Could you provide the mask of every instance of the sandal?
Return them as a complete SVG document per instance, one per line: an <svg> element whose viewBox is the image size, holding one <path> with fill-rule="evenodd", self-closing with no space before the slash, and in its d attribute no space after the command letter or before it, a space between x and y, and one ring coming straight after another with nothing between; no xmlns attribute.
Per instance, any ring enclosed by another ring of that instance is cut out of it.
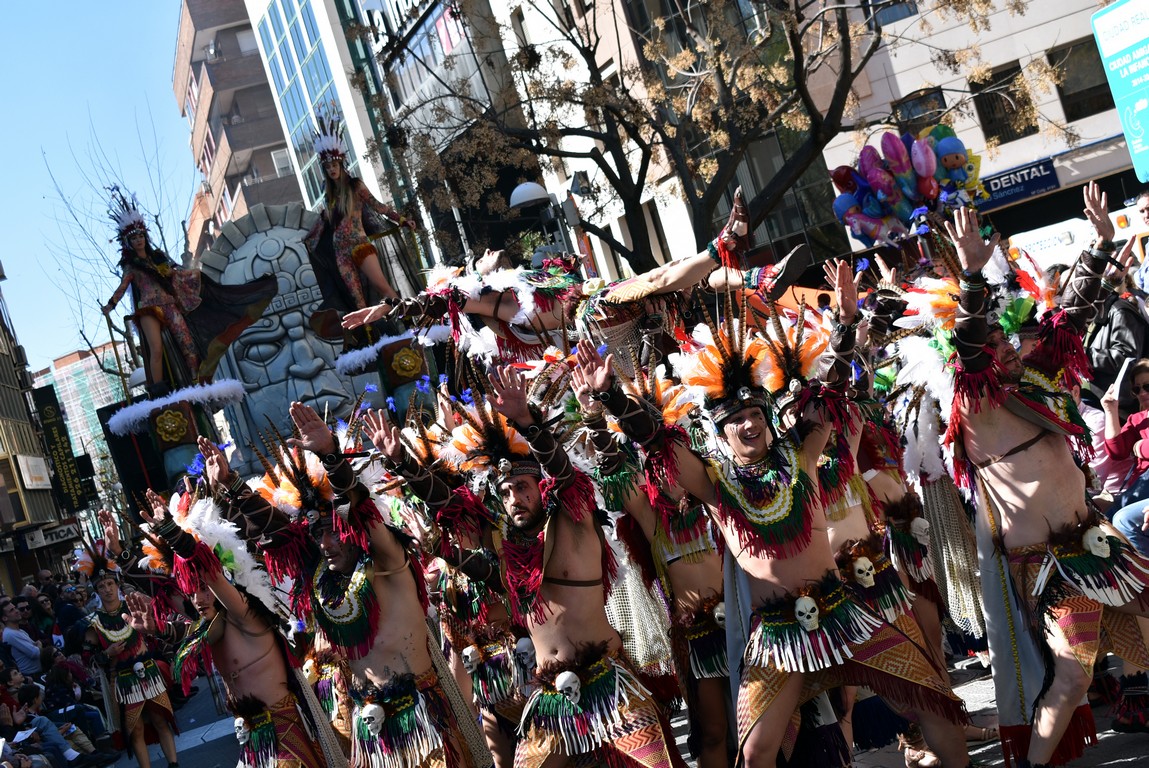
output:
<svg viewBox="0 0 1149 768"><path fill-rule="evenodd" d="M966 742L972 744L981 744L997 740L999 737L999 732L996 726L981 727L968 724L965 728L965 734Z"/></svg>
<svg viewBox="0 0 1149 768"><path fill-rule="evenodd" d="M941 765L941 760L928 749L920 730L916 725L912 725L905 733L898 736L899 748L904 754L906 768L935 768Z"/></svg>

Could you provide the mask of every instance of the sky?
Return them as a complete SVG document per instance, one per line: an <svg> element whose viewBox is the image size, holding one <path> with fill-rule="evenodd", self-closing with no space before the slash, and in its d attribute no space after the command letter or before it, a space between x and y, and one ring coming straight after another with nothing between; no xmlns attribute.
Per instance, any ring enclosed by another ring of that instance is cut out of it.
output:
<svg viewBox="0 0 1149 768"><path fill-rule="evenodd" d="M0 243L0 257L7 279L0 284L19 342L25 347L32 372L48 366L52 359L86 347L80 329L97 345L110 339L100 308L119 284L112 268L118 258L103 186L114 181L135 192L146 215L160 214L172 253L178 262L184 239L177 234L200 178L189 148L190 130L179 110L172 88L172 73L181 4L178 0L115 0L111 2L18 3L5 7L5 43L0 48L0 91L8 108L0 126L0 146L6 147L6 183L0 186L0 224L5 235ZM130 311L130 299L125 299L116 318ZM52 175L64 195L57 193Z"/></svg>

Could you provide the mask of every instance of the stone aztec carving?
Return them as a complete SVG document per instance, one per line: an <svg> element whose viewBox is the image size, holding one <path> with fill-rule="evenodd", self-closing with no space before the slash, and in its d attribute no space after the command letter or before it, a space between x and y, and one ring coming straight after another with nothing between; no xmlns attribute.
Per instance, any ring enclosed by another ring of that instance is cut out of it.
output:
<svg viewBox="0 0 1149 768"><path fill-rule="evenodd" d="M232 441L238 449L229 459L233 468L245 476L263 472L247 447L249 442L260 445L258 431L268 431L268 418L284 434L291 432L287 406L296 399L331 417L346 417L358 393L369 384L379 384L374 373L345 378L334 371L333 362L339 350L313 333L306 320L322 300L302 239L317 217L297 203L285 205L254 205L248 214L223 226L214 246L200 257L203 272L225 284L240 283L271 272L278 277L278 292L261 319L242 333L221 361L217 378L233 378L242 382L248 394L243 402L226 408L216 420L224 440Z"/></svg>

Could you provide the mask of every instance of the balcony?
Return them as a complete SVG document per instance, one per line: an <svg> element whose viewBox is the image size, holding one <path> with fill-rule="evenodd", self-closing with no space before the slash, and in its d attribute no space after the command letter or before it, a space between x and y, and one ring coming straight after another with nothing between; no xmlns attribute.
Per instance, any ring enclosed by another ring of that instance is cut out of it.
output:
<svg viewBox="0 0 1149 768"><path fill-rule="evenodd" d="M195 77L199 86L197 106L192 129L191 148L198 161L204 144L206 132L213 118L213 112L219 112L216 100L242 88L261 84L266 85L266 76L258 53L241 56L204 60L193 65Z"/></svg>

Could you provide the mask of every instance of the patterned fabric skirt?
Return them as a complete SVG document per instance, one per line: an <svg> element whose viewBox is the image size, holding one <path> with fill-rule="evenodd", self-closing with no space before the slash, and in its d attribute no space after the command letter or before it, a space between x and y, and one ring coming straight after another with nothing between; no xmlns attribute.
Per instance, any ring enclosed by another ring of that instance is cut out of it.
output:
<svg viewBox="0 0 1149 768"><path fill-rule="evenodd" d="M353 687L350 693L355 704L351 764L355 768L459 768L470 765L469 755L459 750L457 745L464 744L449 703L433 669L418 677L410 674L395 677L382 687L372 686Z"/></svg>
<svg viewBox="0 0 1149 768"><path fill-rule="evenodd" d="M964 705L920 646L904 632L845 594L841 582L830 572L818 584L804 590L809 601L799 603L793 595L767 601L754 612L756 622L748 642L744 660L737 705L738 735L740 747L782 690L790 675L799 672L805 677L798 705L809 701L823 691L843 685L864 685L883 697L893 710L904 712L924 710L939 714L956 723L969 723ZM798 708L790 716L782 746L785 758L790 759L801 721Z"/></svg>
<svg viewBox="0 0 1149 768"><path fill-rule="evenodd" d="M245 697L236 701L229 701L229 707L237 719L241 719L246 733L242 733L238 768L321 768L327 764L303 722L295 696L289 693L279 701L268 707L254 697ZM237 722L237 737L241 733Z"/></svg>

